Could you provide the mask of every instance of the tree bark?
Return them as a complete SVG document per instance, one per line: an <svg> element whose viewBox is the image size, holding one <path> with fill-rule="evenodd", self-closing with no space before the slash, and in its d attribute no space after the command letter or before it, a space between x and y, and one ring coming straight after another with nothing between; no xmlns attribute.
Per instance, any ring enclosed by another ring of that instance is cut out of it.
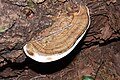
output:
<svg viewBox="0 0 120 80"><path fill-rule="evenodd" d="M54 15L59 11L63 8L62 7L66 1L62 2L61 2L54 0L53 1L47 0L46 1L42 3L36 4L29 2L30 4L29 6L26 0L0 0L0 27L3 27L4 30L0 32L0 78L16 78L20 77L19 74L24 75L26 68L29 69L28 65L30 65L30 63L26 63L32 60L27 59L23 51L23 47L34 35L35 37L35 33L44 29L51 25L53 21L49 18L46 16L49 14ZM71 0L67 2L72 4L79 3L86 4L88 7L90 11L90 16L91 22L90 27L87 32L82 41L81 40L82 45L80 50L85 50L97 45L102 46L115 42L119 41L120 39L120 1L118 0L98 0L100 1L94 0L82 0L84 1L78 0ZM45 78L46 76L45 80L47 80L47 78L50 79L50 77L46 77L47 76L45 75L39 75L39 79L40 78L43 80L44 76ZM25 8L29 8L28 7L30 8L29 13L23 12ZM39 74L34 72L30 74L32 74L37 75ZM118 63L115 60L116 64ZM69 68L68 71L70 71ZM120 74L119 71L118 74ZM119 45L118 48L120 47Z"/></svg>

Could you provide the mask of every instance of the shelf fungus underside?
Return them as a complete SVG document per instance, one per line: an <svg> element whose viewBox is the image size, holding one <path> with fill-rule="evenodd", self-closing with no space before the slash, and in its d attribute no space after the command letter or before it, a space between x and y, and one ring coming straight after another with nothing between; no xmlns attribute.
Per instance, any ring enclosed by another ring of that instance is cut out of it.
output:
<svg viewBox="0 0 120 80"><path fill-rule="evenodd" d="M79 10L75 12L69 14L65 13L57 16L53 18L52 18L55 22L49 27L45 29L38 33L37 32L37 36L35 37L24 46L24 50L27 56L28 56L34 60L38 61L39 62L49 62L57 60L65 56L71 52L82 38L84 35L89 26L90 23L89 12L88 8L85 6L80 6Z"/></svg>

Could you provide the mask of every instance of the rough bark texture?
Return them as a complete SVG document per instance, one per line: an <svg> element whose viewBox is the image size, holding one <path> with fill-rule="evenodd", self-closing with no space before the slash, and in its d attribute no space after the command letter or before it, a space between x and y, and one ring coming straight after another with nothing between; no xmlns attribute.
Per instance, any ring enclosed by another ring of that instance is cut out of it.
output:
<svg viewBox="0 0 120 80"><path fill-rule="evenodd" d="M73 80L81 80L83 75L89 75L93 76L97 80L119 80L120 78L120 53L119 49L120 45L120 1L118 0L66 0L68 1L62 0L45 0L45 1L38 4L38 3L35 4L28 0L0 0L0 79L19 80ZM35 36L35 33L40 31L46 28L52 24L54 22L47 16L51 15L56 15L59 11L63 9L64 5L65 5L69 6L68 3L72 3L73 9L75 4L85 4L90 8L91 23L90 27L84 38L70 54L64 58L58 61L46 64L38 63L32 60L27 57L26 56L23 51L23 47L31 38Z"/></svg>

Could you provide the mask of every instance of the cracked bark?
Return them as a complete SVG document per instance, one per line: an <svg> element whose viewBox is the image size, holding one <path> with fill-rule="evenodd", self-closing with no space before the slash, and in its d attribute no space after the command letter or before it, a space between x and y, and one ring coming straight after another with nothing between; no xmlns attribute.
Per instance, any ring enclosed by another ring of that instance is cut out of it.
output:
<svg viewBox="0 0 120 80"><path fill-rule="evenodd" d="M46 8L44 3L40 4L37 4L34 10L34 15L32 19L27 18L25 14L24 15L22 11L27 5L27 4L26 0L17 1L15 0L0 0L0 13L1 17L0 19L0 23L4 25L1 26L9 25L6 31L2 33L0 33L0 75L1 78L8 78L18 76L17 74L19 74L23 71L24 72L27 68L28 70L28 65L29 59L26 59L26 57L22 49L26 42L28 41L34 36L35 32L42 31L40 30L44 29L49 26L53 22L47 16L47 14L50 14L55 15L57 12L58 11L62 9L62 6L60 6L65 4L61 2L55 3L54 0L52 2L48 0L46 3L48 8ZM110 1L102 0L97 1L95 0L91 1L85 0L82 2L85 3L89 8L90 9L91 23L90 27L86 34L86 35L80 44L82 50L86 49L92 46L98 45L102 46L110 43L115 42L120 40L120 2L116 0L108 0ZM79 2L79 0L73 0L73 2ZM9 74L6 72L14 72L10 74ZM55 7L58 6L58 8ZM16 71L11 71L14 70ZM4 17L4 21L3 19Z"/></svg>

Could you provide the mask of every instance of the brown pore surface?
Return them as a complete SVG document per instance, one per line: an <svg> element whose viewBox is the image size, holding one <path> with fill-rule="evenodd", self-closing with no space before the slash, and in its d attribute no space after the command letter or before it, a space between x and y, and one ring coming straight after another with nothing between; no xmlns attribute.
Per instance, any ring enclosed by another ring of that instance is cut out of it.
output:
<svg viewBox="0 0 120 80"><path fill-rule="evenodd" d="M65 14L59 15L53 19L55 20L55 21L52 26L45 29L38 34L40 35L35 37L37 38L33 38L30 42L28 42L27 46L27 50L30 55L33 55L34 53L38 53L51 54L62 53L66 51L72 47L76 41L82 34L85 30L87 26L89 21L89 17L88 12L86 6L80 6L79 10L76 12L72 13L68 15L67 13Z"/></svg>

